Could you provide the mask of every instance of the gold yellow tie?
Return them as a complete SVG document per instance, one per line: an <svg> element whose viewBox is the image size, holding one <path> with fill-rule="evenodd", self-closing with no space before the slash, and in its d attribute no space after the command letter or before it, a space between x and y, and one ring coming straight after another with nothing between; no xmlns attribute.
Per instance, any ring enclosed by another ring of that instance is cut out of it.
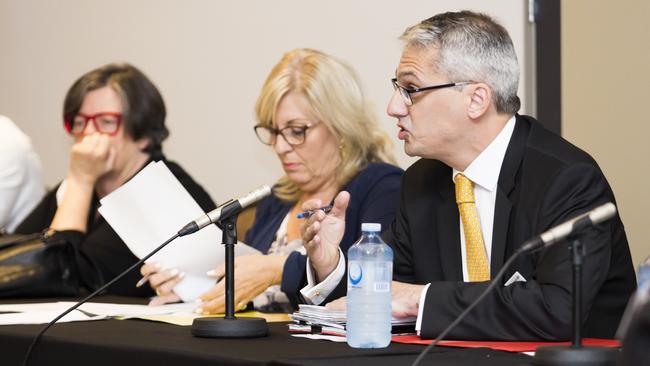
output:
<svg viewBox="0 0 650 366"><path fill-rule="evenodd" d="M466 252L467 269L470 282L488 281L490 278L490 271L485 247L475 201L473 190L474 183L462 174L455 175L455 188L456 200L464 231Z"/></svg>

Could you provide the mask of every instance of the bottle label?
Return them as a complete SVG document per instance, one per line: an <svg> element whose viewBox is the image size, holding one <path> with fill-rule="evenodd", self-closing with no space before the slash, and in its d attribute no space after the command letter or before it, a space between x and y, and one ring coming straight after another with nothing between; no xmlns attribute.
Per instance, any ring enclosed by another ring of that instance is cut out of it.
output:
<svg viewBox="0 0 650 366"><path fill-rule="evenodd" d="M389 292L390 290L390 282L375 282L374 285L374 291L377 292Z"/></svg>
<svg viewBox="0 0 650 366"><path fill-rule="evenodd" d="M360 263L351 261L349 265L348 275L349 275L348 287L357 288L361 287L361 282L363 278L363 269Z"/></svg>
<svg viewBox="0 0 650 366"><path fill-rule="evenodd" d="M348 274L348 289L359 289L367 291L380 292L384 293L390 291L392 275L392 262L371 262L349 261Z"/></svg>

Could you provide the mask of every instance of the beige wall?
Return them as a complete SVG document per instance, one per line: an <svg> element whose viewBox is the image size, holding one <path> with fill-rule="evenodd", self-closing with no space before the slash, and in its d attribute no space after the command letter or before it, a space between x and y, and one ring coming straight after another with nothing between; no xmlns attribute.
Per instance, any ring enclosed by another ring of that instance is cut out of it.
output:
<svg viewBox="0 0 650 366"><path fill-rule="evenodd" d="M285 51L299 47L318 48L346 60L358 70L368 96L386 129L395 140L398 159L404 168L412 162L402 151L394 121L385 115L385 106L392 91L390 81L399 59L400 45L397 38L406 27L438 12L466 8L487 11L499 18L512 34L521 63L525 63L524 54L525 0L489 3L479 0L411 0L402 3L388 0L273 0L247 0L229 1L207 0L0 0L0 114L8 115L31 136L44 164L47 184L53 185L65 176L70 139L62 129L61 106L64 94L74 80L86 71L112 61L128 61L142 69L160 88L168 108L168 124L172 134L163 147L169 158L179 162L219 201L239 195L261 184L274 182L281 175L281 167L271 149L259 143L253 134L253 106L258 92L267 74Z"/></svg>
<svg viewBox="0 0 650 366"><path fill-rule="evenodd" d="M265 76L284 51L297 47L316 47L346 60L358 70L368 95L385 128L395 137L394 121L384 115L385 105L392 90L388 81L398 61L400 46L396 38L405 27L439 11L467 8L486 11L501 20L512 35L523 69L529 61L524 55L526 21L524 0L486 2L479 0L413 0L402 3L384 0L277 1L251 0L226 2L213 0L124 0L102 1L74 0L1 0L0 7L0 114L8 115L31 136L45 166L46 183L52 185L65 176L69 141L60 124L62 96L75 78L90 69L111 61L129 61L140 67L157 83L168 105L168 124L173 134L164 146L168 156L184 165L218 201L243 193L259 184L273 182L282 171L272 152L257 142L252 132L252 105ZM593 154L607 174L616 194L633 250L635 264L650 253L650 227L643 209L650 206L650 190L644 186L650 176L648 171L650 120L645 112L650 82L650 1L630 0L622 2L573 0L562 2L563 54L563 127L565 137ZM406 168L411 162L396 139L396 152L401 165ZM525 82L520 93L524 101L532 99Z"/></svg>
<svg viewBox="0 0 650 366"><path fill-rule="evenodd" d="M647 211L650 206L650 140L650 119L648 111L650 100L650 2L644 0L610 1L572 0L562 2L562 125L564 137L591 153L604 171L615 193L620 213L624 223L632 251L635 267L650 253L650 216Z"/></svg>

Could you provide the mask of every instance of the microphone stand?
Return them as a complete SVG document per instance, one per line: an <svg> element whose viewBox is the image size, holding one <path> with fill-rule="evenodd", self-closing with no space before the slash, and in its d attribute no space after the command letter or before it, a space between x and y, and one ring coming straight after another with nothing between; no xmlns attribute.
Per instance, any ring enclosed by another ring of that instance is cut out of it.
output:
<svg viewBox="0 0 650 366"><path fill-rule="evenodd" d="M191 332L195 337L218 338L254 338L268 336L268 326L265 319L252 317L239 318L235 317L234 300L234 247L237 242L236 222L238 215L233 215L217 222L222 229L222 242L225 246L225 298L226 312L223 318L208 317L196 318L193 322Z"/></svg>
<svg viewBox="0 0 650 366"><path fill-rule="evenodd" d="M570 248L572 255L573 292L572 297L573 308L572 321L572 345L568 346L550 346L538 347L535 353L534 364L543 366L568 365L586 365L601 366L615 365L620 352L618 349L601 347L587 346L582 346L582 336L581 332L582 328L582 271L583 261L586 254L586 249L578 238L572 235L568 237L571 243Z"/></svg>

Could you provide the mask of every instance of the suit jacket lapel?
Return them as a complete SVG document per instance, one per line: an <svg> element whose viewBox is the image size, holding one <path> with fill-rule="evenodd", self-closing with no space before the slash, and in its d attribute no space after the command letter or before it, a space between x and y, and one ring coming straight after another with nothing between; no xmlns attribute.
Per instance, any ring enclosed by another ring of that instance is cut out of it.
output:
<svg viewBox="0 0 650 366"><path fill-rule="evenodd" d="M497 190L494 218L491 256L490 261L490 270L491 276L494 276L501 268L504 262L505 253L508 228L510 212L512 207L512 203L504 191L498 187Z"/></svg>
<svg viewBox="0 0 650 366"><path fill-rule="evenodd" d="M516 124L507 149L501 169L498 182L495 209L491 256L491 275L496 274L501 268L504 262L507 244L507 236L512 206L510 195L515 186L516 177L523 158L526 143L530 128L530 123L517 115L516 118Z"/></svg>
<svg viewBox="0 0 650 366"><path fill-rule="evenodd" d="M441 186L437 190L440 194L440 203L436 209L436 226L438 235L437 239L441 257L441 264L444 276L441 280L450 281L463 281L462 266L462 258L460 244L460 237L459 214L457 205L455 201L455 192L450 169L447 179L443 179L437 183Z"/></svg>

